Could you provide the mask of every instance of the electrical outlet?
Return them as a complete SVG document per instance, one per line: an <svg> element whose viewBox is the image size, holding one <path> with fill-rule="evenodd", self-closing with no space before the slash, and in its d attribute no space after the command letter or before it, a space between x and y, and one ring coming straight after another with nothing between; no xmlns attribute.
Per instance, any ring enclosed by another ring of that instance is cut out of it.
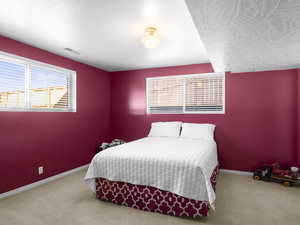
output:
<svg viewBox="0 0 300 225"><path fill-rule="evenodd" d="M38 167L38 173L39 175L43 174L43 166L39 166L41 167Z"/></svg>

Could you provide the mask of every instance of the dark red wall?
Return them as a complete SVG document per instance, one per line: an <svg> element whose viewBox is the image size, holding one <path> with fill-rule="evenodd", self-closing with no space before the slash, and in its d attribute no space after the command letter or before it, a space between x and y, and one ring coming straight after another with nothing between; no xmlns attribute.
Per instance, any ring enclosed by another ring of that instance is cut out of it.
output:
<svg viewBox="0 0 300 225"><path fill-rule="evenodd" d="M111 130L113 137L131 140L146 136L149 131L151 122L156 121L169 121L178 120L187 122L208 123L213 123L217 125L216 132L216 140L218 145L219 157L222 168L249 171L256 167L259 163L270 160L278 160L285 164L297 164L297 70L288 70L246 73L233 74L229 73L226 74L226 114L220 115L217 114L213 115L196 114L150 115L146 115L146 91L145 93L146 84L145 77L187 74L195 73L214 72L210 64L193 65L182 66L111 73L111 97L112 101L111 108L112 129Z"/></svg>
<svg viewBox="0 0 300 225"><path fill-rule="evenodd" d="M67 59L33 47L0 36L0 50L21 56L77 71L77 112L73 113L69 112L0 112L0 193L31 183L36 181L89 163L95 151L96 144L109 138L110 104L110 82L108 73L99 69ZM37 172L37 167L41 165L44 166L44 175L39 176Z"/></svg>

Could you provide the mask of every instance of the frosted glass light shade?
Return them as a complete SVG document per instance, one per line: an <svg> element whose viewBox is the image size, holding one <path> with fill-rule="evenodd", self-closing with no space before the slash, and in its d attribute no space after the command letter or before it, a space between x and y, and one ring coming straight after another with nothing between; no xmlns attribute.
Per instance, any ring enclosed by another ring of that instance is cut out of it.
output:
<svg viewBox="0 0 300 225"><path fill-rule="evenodd" d="M142 37L142 41L146 48L156 48L159 43L159 39L157 37L153 36L147 36L143 38Z"/></svg>
<svg viewBox="0 0 300 225"><path fill-rule="evenodd" d="M144 44L146 48L156 48L159 43L159 39L156 34L156 28L152 27L148 27L146 30L146 34L141 40L143 44Z"/></svg>

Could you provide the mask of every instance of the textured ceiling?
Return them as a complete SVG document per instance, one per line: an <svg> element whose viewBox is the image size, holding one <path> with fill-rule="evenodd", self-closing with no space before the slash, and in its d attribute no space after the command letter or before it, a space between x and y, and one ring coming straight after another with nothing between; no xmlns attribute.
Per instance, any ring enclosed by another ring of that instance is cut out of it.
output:
<svg viewBox="0 0 300 225"><path fill-rule="evenodd" d="M110 71L190 64L208 62L206 53L184 0L59 0L1 0L0 15L0 34L52 52L61 55ZM140 41L147 26L157 26L161 41L157 49L146 49ZM67 47L76 50L80 55L72 54L63 49Z"/></svg>
<svg viewBox="0 0 300 225"><path fill-rule="evenodd" d="M186 0L186 2L198 31L208 53L208 57L212 63L215 70L220 71L228 71L239 72L280 69L293 68L299 68L300 64L300 0L200 0Z"/></svg>

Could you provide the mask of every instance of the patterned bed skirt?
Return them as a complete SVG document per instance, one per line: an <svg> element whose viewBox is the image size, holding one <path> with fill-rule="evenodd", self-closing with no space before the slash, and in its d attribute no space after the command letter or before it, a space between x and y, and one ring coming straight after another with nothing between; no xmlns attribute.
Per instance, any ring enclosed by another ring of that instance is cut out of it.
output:
<svg viewBox="0 0 300 225"><path fill-rule="evenodd" d="M174 216L187 217L203 217L208 216L210 205L208 201L200 201L187 198L178 195L171 192L165 191L151 186L137 185L124 182L115 181L111 181L104 178L96 178L96 197L101 200L109 201L114 203L138 209L145 211L156 212L160 213ZM216 188L216 181L217 175L219 171L218 167L216 167L211 177L211 182L214 189Z"/></svg>

